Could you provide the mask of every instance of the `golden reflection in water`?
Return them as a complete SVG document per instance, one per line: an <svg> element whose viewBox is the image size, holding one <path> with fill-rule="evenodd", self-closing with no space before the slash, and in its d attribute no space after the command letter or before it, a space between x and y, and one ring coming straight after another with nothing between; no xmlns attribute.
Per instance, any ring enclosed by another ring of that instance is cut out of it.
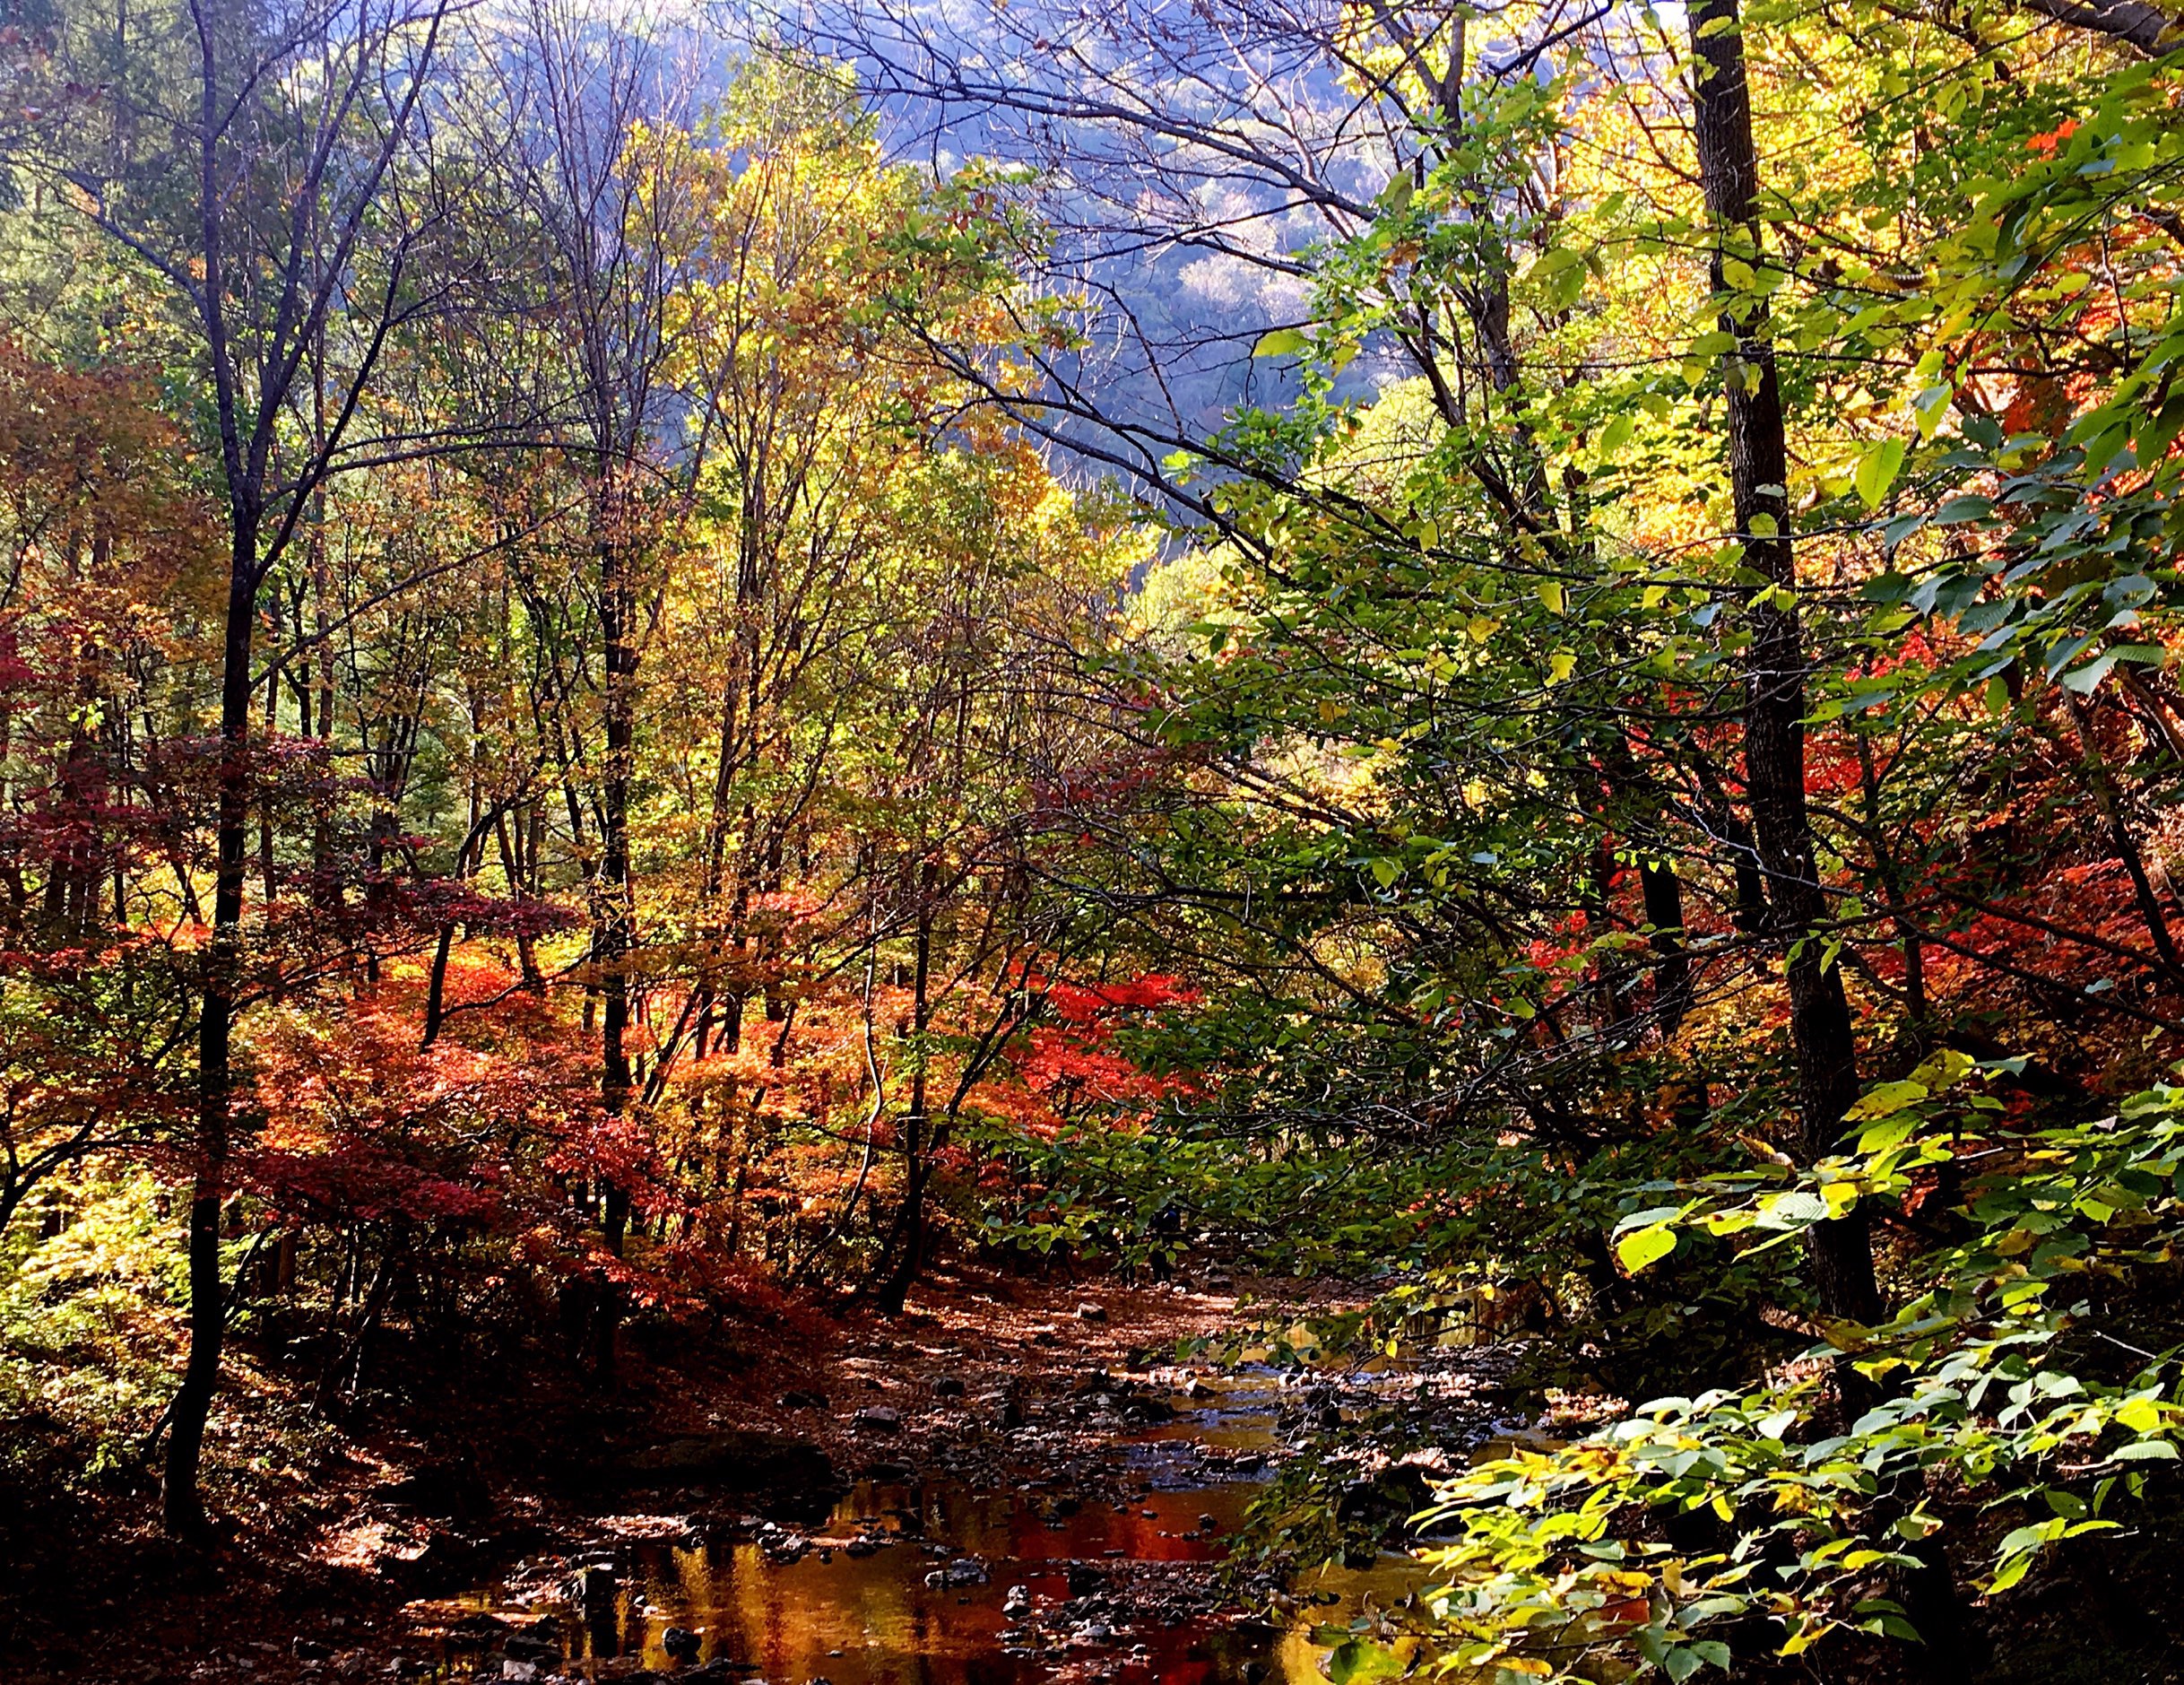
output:
<svg viewBox="0 0 2184 1685"><path fill-rule="evenodd" d="M1051 1526L1032 1499L901 1493L930 1531L990 1559L993 1579L984 1586L926 1585L939 1561L911 1540L861 1559L838 1550L791 1563L770 1561L754 1543L715 1551L663 1547L639 1554L642 1577L625 1586L613 1614L583 1634L579 1655L640 1654L646 1667L672 1669L660 1638L671 1624L698 1631L704 1660L718 1655L755 1664L774 1685L805 1685L821 1678L837 1685L1032 1685L1067 1667L1078 1680L1112 1680L1139 1685L1242 1685L1248 1663L1260 1663L1270 1685L1324 1685L1324 1646L1304 1629L1280 1636L1194 1622L1159 1631L1140 1625L1116 1647L1046 1648L1027 1656L1003 1654L1001 1602L1010 1584L1025 1584L1045 1608L1069 1596L1065 1566L1070 1558L1114 1565L1105 1551L1122 1549L1144 1560L1209 1560L1220 1547L1196 1532L1197 1515L1218 1512L1226 1528L1249 1494L1240 1488L1144 1495L1127 1516L1094 1505ZM1419 1583L1418 1565L1389 1558L1377 1568L1310 1576L1305 1589L1339 1595L1339 1603L1313 1608L1318 1620L1340 1626L1369 1598L1384 1607ZM844 1538L891 1495L860 1488L826 1532ZM1132 1659L1132 1644L1143 1644L1149 1654Z"/></svg>

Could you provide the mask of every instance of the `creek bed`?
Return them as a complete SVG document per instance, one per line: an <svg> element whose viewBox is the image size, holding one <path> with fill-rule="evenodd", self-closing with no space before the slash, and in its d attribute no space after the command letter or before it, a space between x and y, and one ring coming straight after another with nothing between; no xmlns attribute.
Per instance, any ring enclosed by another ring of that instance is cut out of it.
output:
<svg viewBox="0 0 2184 1685"><path fill-rule="evenodd" d="M588 1596L572 1602L534 1575L474 1593L469 1607L531 1623L533 1646L544 1641L601 1681L642 1672L794 1685L1017 1685L1045 1681L1176 1681L1178 1685L1325 1685L1314 1629L1340 1625L1365 1607L1391 1605L1426 1580L1416 1559L1389 1553L1371 1567L1304 1573L1289 1588L1300 1611L1288 1629L1237 1620L1220 1606L1216 1568L1280 1450L1278 1413L1289 1392L1269 1372L1225 1382L1209 1397L1177 1398L1174 1420L1122 1430L1112 1439L1123 1478L1121 1499L1095 1502L1034 1481L1010 1491L980 1490L954 1475L856 1482L822 1524L796 1532L776 1526L734 1542L628 1539L596 1558ZM474 1677L524 1679L531 1668L481 1657ZM1369 1403L1391 1377L1362 1377L1356 1401Z"/></svg>

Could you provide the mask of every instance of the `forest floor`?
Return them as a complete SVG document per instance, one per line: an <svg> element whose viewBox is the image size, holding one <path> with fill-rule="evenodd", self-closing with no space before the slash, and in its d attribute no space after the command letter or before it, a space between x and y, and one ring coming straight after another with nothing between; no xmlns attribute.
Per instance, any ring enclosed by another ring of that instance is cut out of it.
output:
<svg viewBox="0 0 2184 1685"><path fill-rule="evenodd" d="M971 1268L925 1282L901 1317L802 1316L732 1340L626 1352L612 1393L542 1382L435 1411L395 1410L318 1435L306 1454L269 1419L293 1420L296 1402L268 1397L245 1354L217 1419L229 1444L290 1446L248 1466L230 1455L212 1549L187 1550L159 1536L142 1476L0 1516L0 1627L13 1630L0 1673L30 1685L58 1681L392 1680L439 1671L451 1646L501 1630L472 1593L481 1584L566 1584L620 1542L757 1539L766 1550L840 1550L852 1542L815 1536L847 1481L945 1479L966 1490L1045 1493L1049 1508L1106 1504L1121 1513L1151 1483L1113 1455L1120 1434L1161 1417L1211 1366L1177 1367L1185 1342L1239 1334L1265 1321L1346 1309L1354 1295L1296 1283L1041 1281ZM1183 1440L1183 1486L1252 1473L1263 1454ZM1211 1608L1202 1585L1188 1611L1202 1618Z"/></svg>

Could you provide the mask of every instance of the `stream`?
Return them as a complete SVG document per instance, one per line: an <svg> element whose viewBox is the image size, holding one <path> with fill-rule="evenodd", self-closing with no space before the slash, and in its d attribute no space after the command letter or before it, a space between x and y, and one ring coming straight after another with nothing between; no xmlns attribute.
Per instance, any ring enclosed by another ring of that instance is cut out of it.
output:
<svg viewBox="0 0 2184 1685"><path fill-rule="evenodd" d="M1384 1552L1374 1564L1301 1573L1287 1586L1294 1612L1286 1626L1239 1621L1220 1608L1216 1568L1297 1426L1298 1386L1269 1370L1173 1394L1172 1419L1118 1429L1106 1446L1117 1466L1102 1500L1073 1496L1058 1482L1028 1481L1011 1490L983 1490L953 1474L858 1480L817 1525L762 1524L739 1537L622 1539L610 1548L518 1565L507 1579L462 1600L472 1613L474 1678L524 1681L569 1667L600 1679L662 1677L787 1685L1025 1685L1045 1681L1178 1681L1180 1685L1324 1685L1328 1630L1419 1588L1426 1573L1413 1558ZM1306 1407L1349 1416L1417 1377L1385 1371L1339 1378L1343 1403Z"/></svg>

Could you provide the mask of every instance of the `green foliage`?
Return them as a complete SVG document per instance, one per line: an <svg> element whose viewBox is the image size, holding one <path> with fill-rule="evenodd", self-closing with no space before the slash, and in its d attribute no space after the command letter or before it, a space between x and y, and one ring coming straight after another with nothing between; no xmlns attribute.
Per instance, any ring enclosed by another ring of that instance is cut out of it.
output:
<svg viewBox="0 0 2184 1685"><path fill-rule="evenodd" d="M186 1261L172 1243L170 1197L148 1171L69 1178L47 1194L53 1214L68 1219L50 1238L39 1237L34 1210L0 1238L0 1414L61 1426L82 1449L88 1474L129 1465L171 1389L172 1353L187 1291ZM24 1433L0 1436L24 1454L42 1445L42 1436Z"/></svg>

